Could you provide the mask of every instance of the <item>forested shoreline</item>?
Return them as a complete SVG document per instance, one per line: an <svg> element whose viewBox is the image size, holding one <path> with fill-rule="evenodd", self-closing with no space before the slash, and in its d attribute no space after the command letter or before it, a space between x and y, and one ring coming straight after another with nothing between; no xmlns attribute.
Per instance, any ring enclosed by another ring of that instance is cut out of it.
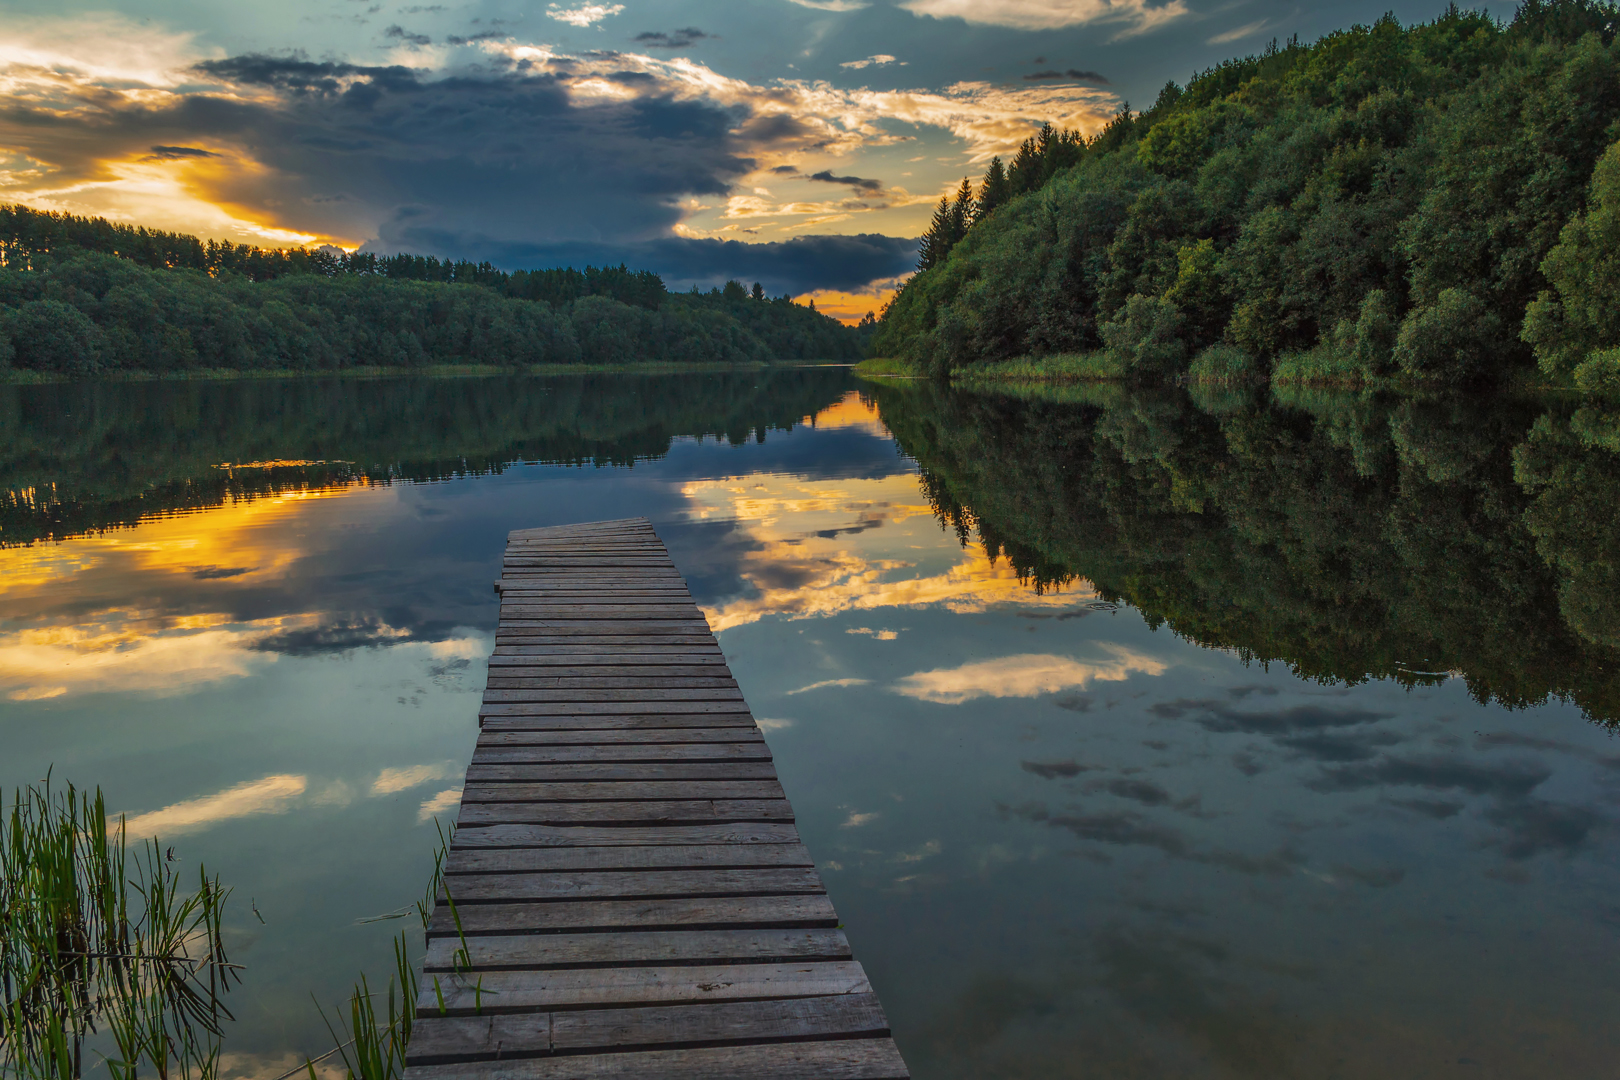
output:
<svg viewBox="0 0 1620 1080"><path fill-rule="evenodd" d="M1398 382L1453 385L1527 378L1604 396L1620 391L1620 6L1592 0L1526 0L1509 23L1452 5L1432 23L1403 27L1391 16L1301 45L1297 40L1168 85L1145 113L1125 110L1093 139L1047 129L1007 168L995 160L976 191L970 183L939 205L915 274L887 308L869 352L939 376L1023 358L1086 355L1089 371L1136 379L1365 385Z"/></svg>
<svg viewBox="0 0 1620 1080"><path fill-rule="evenodd" d="M758 363L779 360L858 360L869 330L847 327L786 296L772 298L733 281L709 292L669 293L658 274L619 267L504 272L490 265L411 256L243 247L116 223L0 206L0 368L78 376L126 372L165 374L202 370L330 372L356 368L472 364L517 368L545 365L661 363Z"/></svg>

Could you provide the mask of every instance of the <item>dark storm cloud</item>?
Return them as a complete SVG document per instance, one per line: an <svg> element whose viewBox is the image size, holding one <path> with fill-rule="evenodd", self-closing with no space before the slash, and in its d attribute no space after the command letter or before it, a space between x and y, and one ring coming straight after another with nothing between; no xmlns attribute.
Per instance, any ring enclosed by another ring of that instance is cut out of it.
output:
<svg viewBox="0 0 1620 1080"><path fill-rule="evenodd" d="M47 164L60 184L97 180L106 161L160 154L175 160L214 152L258 166L210 174L205 197L301 230L364 240L368 250L487 260L506 268L623 263L660 272L673 287L710 286L734 278L796 295L818 289L855 290L913 269L916 241L879 235L807 236L766 244L676 236L685 199L728 196L735 182L757 167L757 153L809 147L822 137L800 118L759 112L748 97L718 101L617 62L617 54L592 55L596 74L633 90L624 98L602 95L570 97L569 86L586 61L538 66L491 55L483 68L435 78L402 66L369 66L289 55L250 54L202 62L192 68L200 87L159 107L89 88L66 105L21 105L0 116L0 142Z"/></svg>
<svg viewBox="0 0 1620 1080"><path fill-rule="evenodd" d="M426 35L409 32L400 26L396 24L385 28L384 37L391 39L400 40L412 45L425 46L432 44L432 39Z"/></svg>
<svg viewBox="0 0 1620 1080"><path fill-rule="evenodd" d="M1386 730L1360 733L1316 732L1279 739L1280 744L1303 756L1326 762L1345 762L1366 760L1376 756L1380 750L1404 741L1404 736Z"/></svg>
<svg viewBox="0 0 1620 1080"><path fill-rule="evenodd" d="M1497 848L1511 860L1522 861L1543 853L1569 856L1585 845L1594 829L1604 823L1604 819L1587 808L1553 803L1536 799L1507 800L1486 810L1483 817L1503 830L1503 835L1489 841L1489 846Z"/></svg>
<svg viewBox="0 0 1620 1080"><path fill-rule="evenodd" d="M730 279L762 283L769 293L797 295L817 289L856 290L873 281L900 276L915 268L917 240L870 234L850 236L815 235L762 243L670 237L636 243L584 242L537 244L486 237L454 236L403 222L387 232L377 248L430 252L454 250L459 256L507 267L614 265L622 263L659 272L671 288L683 290L695 284L704 289Z"/></svg>
<svg viewBox="0 0 1620 1080"><path fill-rule="evenodd" d="M687 27L667 33L661 32L644 32L636 35L634 41L646 47L673 49L680 49L689 47L697 41L707 39L711 36L694 27Z"/></svg>
<svg viewBox="0 0 1620 1080"><path fill-rule="evenodd" d="M1025 74L1022 78L1027 81L1058 80L1066 80L1086 82L1101 85L1110 85L1109 80L1095 71L1072 69L1064 71L1046 70Z"/></svg>
<svg viewBox="0 0 1620 1080"><path fill-rule="evenodd" d="M1523 798L1551 776L1551 771L1538 764L1515 762L1498 765L1481 765L1460 757L1435 757L1413 758L1386 757L1377 761L1326 767L1308 786L1319 791L1352 791L1384 786L1420 787L1438 791L1452 790L1507 800Z"/></svg>
<svg viewBox="0 0 1620 1080"><path fill-rule="evenodd" d="M810 181L822 182L852 187L858 191L873 192L879 192L883 190L885 185L880 180L850 176L837 176L828 171L817 172L806 177Z"/></svg>
<svg viewBox="0 0 1620 1080"><path fill-rule="evenodd" d="M159 161L182 160L216 157L220 156L212 152L198 148L182 146L153 145L151 149L152 152L142 160L147 161Z"/></svg>
<svg viewBox="0 0 1620 1080"><path fill-rule="evenodd" d="M1225 850L1201 850L1181 831L1153 821L1145 815L1134 811L1052 813L1043 802L1032 802L1015 807L1001 805L997 808L1004 814L1067 831L1082 840L1114 846L1155 848L1170 857L1255 876L1281 877L1289 874L1305 860L1289 847L1261 856Z"/></svg>
<svg viewBox="0 0 1620 1080"><path fill-rule="evenodd" d="M256 651L268 652L291 656L310 657L334 654L361 647L381 647L395 645L407 640L424 640L413 634L402 636L399 630L374 617L349 623L340 623L295 630L260 639L248 646Z"/></svg>
<svg viewBox="0 0 1620 1080"><path fill-rule="evenodd" d="M1444 820L1456 816L1464 807L1464 803L1442 800L1414 799L1396 799L1391 798L1383 800L1389 804L1437 820Z"/></svg>
<svg viewBox="0 0 1620 1080"><path fill-rule="evenodd" d="M1214 699L1179 699L1152 705L1148 711L1161 718L1174 719L1200 714L1197 722L1207 730L1223 733L1248 733L1274 735L1368 724L1392 718L1394 714L1347 708L1338 709L1309 705L1263 712L1233 709L1225 703Z"/></svg>
<svg viewBox="0 0 1620 1080"><path fill-rule="evenodd" d="M511 36L504 31L490 30L464 36L452 35L445 38L448 44L460 46L481 41L501 40Z"/></svg>
<svg viewBox="0 0 1620 1080"><path fill-rule="evenodd" d="M1021 769L1046 779L1065 778L1072 778L1083 772L1101 768L1101 766L1086 765L1070 760L1057 762L1045 762L1021 761Z"/></svg>

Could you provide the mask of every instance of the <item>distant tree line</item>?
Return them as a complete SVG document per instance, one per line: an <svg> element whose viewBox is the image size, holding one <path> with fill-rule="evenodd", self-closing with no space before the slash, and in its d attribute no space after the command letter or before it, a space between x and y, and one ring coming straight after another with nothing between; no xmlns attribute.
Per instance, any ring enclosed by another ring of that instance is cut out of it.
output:
<svg viewBox="0 0 1620 1080"><path fill-rule="evenodd" d="M1125 109L1093 139L1048 128L1025 144L1009 169L994 160L977 190L966 179L954 197L942 200L919 254L919 269L889 305L871 350L937 373L1016 357L1095 352L1134 377L1365 383L1394 378L1454 384L1540 371L1594 393L1620 394L1620 9L1606 0L1524 0L1510 24L1452 5L1433 23L1403 27L1391 16L1301 45L1297 39L1199 73L1183 88L1171 82L1143 114Z"/></svg>
<svg viewBox="0 0 1620 1080"><path fill-rule="evenodd" d="M548 269L507 273L486 262L454 261L409 254L382 255L358 251L350 253L332 247L271 249L240 245L62 213L37 211L18 204L0 206L0 256L9 267L26 268L32 256L65 251L92 251L113 255L152 269L193 269L215 276L228 272L258 283L294 274L378 276L391 279L481 285L504 295L559 304L595 294L654 310L668 293L660 276L650 271L629 271L625 266Z"/></svg>
<svg viewBox="0 0 1620 1080"><path fill-rule="evenodd" d="M178 372L190 369L335 370L360 366L415 367L431 364L470 363L517 367L541 364L859 359L872 327L850 328L784 296L768 300L756 284L754 297L737 281L709 292L670 295L658 274L619 267L504 272L484 263L442 261L430 257L255 248L12 206L0 208L0 366L85 376L110 371Z"/></svg>

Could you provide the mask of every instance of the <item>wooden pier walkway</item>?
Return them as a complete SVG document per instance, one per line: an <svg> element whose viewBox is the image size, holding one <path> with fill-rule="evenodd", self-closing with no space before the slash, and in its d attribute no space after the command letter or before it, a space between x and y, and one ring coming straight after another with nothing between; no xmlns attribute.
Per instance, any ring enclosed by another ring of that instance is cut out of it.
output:
<svg viewBox="0 0 1620 1080"><path fill-rule="evenodd" d="M500 618L480 724L444 882L455 911L441 898L429 932L429 953L404 1080L605 1080L609 1078L839 1078L873 1080L908 1077L877 998L845 938L776 775L769 749L681 575L646 518L511 532L502 573Z"/></svg>

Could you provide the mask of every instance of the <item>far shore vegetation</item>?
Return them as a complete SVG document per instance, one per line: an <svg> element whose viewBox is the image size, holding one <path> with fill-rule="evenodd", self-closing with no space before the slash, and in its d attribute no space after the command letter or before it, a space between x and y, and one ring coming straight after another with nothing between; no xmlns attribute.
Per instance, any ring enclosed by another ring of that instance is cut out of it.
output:
<svg viewBox="0 0 1620 1080"><path fill-rule="evenodd" d="M785 360L858 361L875 322L851 328L803 303L734 280L705 292L670 293L658 274L618 267L505 272L493 266L415 256L243 247L88 218L0 205L0 373L11 370L85 377L127 372L163 374L203 371L323 373L356 369L426 369L447 365L510 368L620 366L632 364L759 364Z"/></svg>

